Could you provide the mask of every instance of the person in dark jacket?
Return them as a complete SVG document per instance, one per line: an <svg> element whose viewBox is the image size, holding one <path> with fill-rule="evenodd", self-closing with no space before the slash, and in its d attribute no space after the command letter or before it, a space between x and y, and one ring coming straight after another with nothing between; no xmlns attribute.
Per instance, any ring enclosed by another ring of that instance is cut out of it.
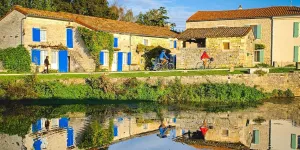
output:
<svg viewBox="0 0 300 150"><path fill-rule="evenodd" d="M44 61L45 68L43 72L44 73L48 73L49 69L49 64L50 66L49 60L49 56L46 56L46 59Z"/></svg>

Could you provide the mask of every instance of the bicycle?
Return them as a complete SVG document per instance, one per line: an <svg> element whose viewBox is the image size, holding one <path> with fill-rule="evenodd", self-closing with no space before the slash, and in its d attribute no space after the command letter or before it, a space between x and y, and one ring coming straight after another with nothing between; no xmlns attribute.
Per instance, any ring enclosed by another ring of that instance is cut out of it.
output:
<svg viewBox="0 0 300 150"><path fill-rule="evenodd" d="M164 69L171 70L175 69L174 64L169 61L171 60L168 60L166 64L163 65L161 62L158 63L154 66L153 70L159 71Z"/></svg>
<svg viewBox="0 0 300 150"><path fill-rule="evenodd" d="M196 64L195 69L195 70L202 69L211 69L211 68L210 64L215 60L212 58L210 58L207 63L207 67L205 68L203 64L203 61L202 60Z"/></svg>

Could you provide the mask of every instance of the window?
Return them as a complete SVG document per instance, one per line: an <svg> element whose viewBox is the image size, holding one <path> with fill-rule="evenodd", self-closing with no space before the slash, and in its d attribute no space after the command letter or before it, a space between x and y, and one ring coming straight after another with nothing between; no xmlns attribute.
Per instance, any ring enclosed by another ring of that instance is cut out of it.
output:
<svg viewBox="0 0 300 150"><path fill-rule="evenodd" d="M57 67L58 63L58 52L56 51L52 51L51 54L51 69L58 69L58 65Z"/></svg>
<svg viewBox="0 0 300 150"><path fill-rule="evenodd" d="M170 43L170 47L168 48L173 48L174 44L174 43L171 39Z"/></svg>
<svg viewBox="0 0 300 150"><path fill-rule="evenodd" d="M261 39L261 25L250 25L251 29L252 28L254 35L255 39Z"/></svg>
<svg viewBox="0 0 300 150"><path fill-rule="evenodd" d="M108 52L104 52L104 57L103 66L108 66L109 53Z"/></svg>
<svg viewBox="0 0 300 150"><path fill-rule="evenodd" d="M225 50L229 50L230 48L230 42L223 42L223 49Z"/></svg>
<svg viewBox="0 0 300 150"><path fill-rule="evenodd" d="M264 61L264 50L255 50L254 53L254 62L258 62L263 63Z"/></svg>
<svg viewBox="0 0 300 150"><path fill-rule="evenodd" d="M206 39L204 38L202 39L196 39L197 47L200 48L205 48L206 46Z"/></svg>
<svg viewBox="0 0 300 150"><path fill-rule="evenodd" d="M124 52L123 55L123 65L127 65L127 60L128 56L127 53Z"/></svg>
<svg viewBox="0 0 300 150"><path fill-rule="evenodd" d="M229 130L225 130L227 129L223 130L222 131L222 136L224 137L228 137L229 135Z"/></svg>
<svg viewBox="0 0 300 150"><path fill-rule="evenodd" d="M253 144L259 144L259 137L260 135L259 130L253 130L252 141Z"/></svg>
<svg viewBox="0 0 300 150"><path fill-rule="evenodd" d="M40 32L41 43L42 42L46 42L47 40L47 33L45 29L41 29Z"/></svg>
<svg viewBox="0 0 300 150"><path fill-rule="evenodd" d="M144 39L144 41L143 42L145 46L149 46L149 44L148 39Z"/></svg>
<svg viewBox="0 0 300 150"><path fill-rule="evenodd" d="M48 51L46 51L42 50L41 53L41 58L40 56L41 60L40 58L41 63L39 63L43 65L44 63L45 58L46 60L46 56L48 56Z"/></svg>

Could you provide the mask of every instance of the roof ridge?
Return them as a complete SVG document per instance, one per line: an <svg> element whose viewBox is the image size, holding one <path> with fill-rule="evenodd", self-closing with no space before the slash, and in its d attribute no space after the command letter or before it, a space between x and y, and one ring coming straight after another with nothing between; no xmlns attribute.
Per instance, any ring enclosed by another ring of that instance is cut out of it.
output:
<svg viewBox="0 0 300 150"><path fill-rule="evenodd" d="M274 8L278 8L289 7L294 8L292 7L299 8L300 8L300 7L294 6L287 6L281 5L283 6L274 6L264 7L254 8L240 9L235 9L221 10L199 10L196 12L217 12L232 11L237 11L252 10L265 9Z"/></svg>
<svg viewBox="0 0 300 150"><path fill-rule="evenodd" d="M71 20L75 21L79 17L89 17L98 19L102 19L110 21L119 22L121 22L129 24L133 24L138 25L142 27L146 27L155 28L163 29L167 30L165 29L171 30L167 28L169 27L152 26L144 25L133 22L129 22L125 21L115 20L107 18L101 17L93 16L78 14L67 12L59 11L55 12L55 11L44 10L40 10L35 8L31 8L23 7L19 5L14 5L13 9L18 10L16 11L21 11L23 13L24 11L19 9L27 9L37 11L49 12L56 13L61 13L70 15L74 15L75 16L75 20L73 19Z"/></svg>

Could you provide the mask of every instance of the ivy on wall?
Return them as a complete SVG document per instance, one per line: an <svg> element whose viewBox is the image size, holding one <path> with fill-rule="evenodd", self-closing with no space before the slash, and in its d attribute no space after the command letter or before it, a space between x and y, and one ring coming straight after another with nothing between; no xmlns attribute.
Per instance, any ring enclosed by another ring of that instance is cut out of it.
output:
<svg viewBox="0 0 300 150"><path fill-rule="evenodd" d="M57 45L52 45L48 43L47 44L33 45L28 45L29 47L34 48L49 48L59 50L68 50L67 46L66 46L61 43Z"/></svg>
<svg viewBox="0 0 300 150"><path fill-rule="evenodd" d="M265 45L263 44L255 44L255 50L265 49Z"/></svg>
<svg viewBox="0 0 300 150"><path fill-rule="evenodd" d="M3 67L9 71L7 72L30 72L31 57L27 49L22 46L21 45L15 48L0 49L0 60L3 64Z"/></svg>
<svg viewBox="0 0 300 150"><path fill-rule="evenodd" d="M109 68L111 68L113 59L113 55L114 51L113 44L114 38L112 34L106 32L89 30L89 29L81 27L78 27L77 29L81 35L82 38L86 46L90 53L96 64L96 67L99 68L100 66L99 55L102 49L103 50L108 50L109 52Z"/></svg>

